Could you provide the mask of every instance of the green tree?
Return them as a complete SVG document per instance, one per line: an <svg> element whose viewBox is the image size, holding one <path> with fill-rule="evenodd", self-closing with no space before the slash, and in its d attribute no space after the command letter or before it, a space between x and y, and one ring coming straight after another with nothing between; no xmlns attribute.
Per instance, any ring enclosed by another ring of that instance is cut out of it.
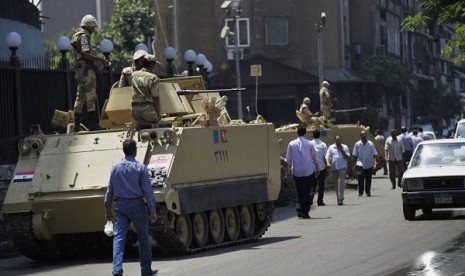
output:
<svg viewBox="0 0 465 276"><path fill-rule="evenodd" d="M442 0L417 0L418 6L420 11L416 14L405 18L402 23L402 30L411 31L418 29L422 30L429 24L433 25L440 24L447 24L456 27L454 36L447 43L442 50L442 54L448 57L452 57L456 48L459 48L460 53L456 58L456 62L461 61L459 60L465 61L465 1L461 0L450 0L446 1Z"/></svg>

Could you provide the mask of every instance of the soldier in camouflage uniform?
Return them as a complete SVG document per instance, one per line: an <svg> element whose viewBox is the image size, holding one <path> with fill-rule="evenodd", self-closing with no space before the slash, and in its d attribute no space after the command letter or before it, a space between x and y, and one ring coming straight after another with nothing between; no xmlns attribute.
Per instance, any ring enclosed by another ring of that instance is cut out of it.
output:
<svg viewBox="0 0 465 276"><path fill-rule="evenodd" d="M75 62L75 77L78 83L77 92L74 108L74 118L75 124L74 131L76 132L81 130L80 124L81 120L83 103L86 102L90 124L92 127L96 125L98 121L96 109L97 94L96 93L96 67L95 62L99 63L103 66L108 66L111 64L105 59L97 56L92 53L91 43L91 39L90 35L95 32L98 25L97 20L91 15L87 15L82 18L80 26L72 37L71 42L73 55Z"/></svg>
<svg viewBox="0 0 465 276"><path fill-rule="evenodd" d="M133 72L142 69L144 57L147 52L143 50L138 50L134 53L133 58L133 62L132 66L123 68L119 83L118 82L118 87L132 86L132 83L131 76Z"/></svg>
<svg viewBox="0 0 465 276"><path fill-rule="evenodd" d="M131 114L137 124L138 129L141 129L149 127L156 128L159 126L159 121L161 118L161 113L159 95L159 87L160 79L154 74L150 72L150 68L153 68L157 62L154 55L144 54L144 65L142 69L132 73L132 86L133 90L131 102Z"/></svg>

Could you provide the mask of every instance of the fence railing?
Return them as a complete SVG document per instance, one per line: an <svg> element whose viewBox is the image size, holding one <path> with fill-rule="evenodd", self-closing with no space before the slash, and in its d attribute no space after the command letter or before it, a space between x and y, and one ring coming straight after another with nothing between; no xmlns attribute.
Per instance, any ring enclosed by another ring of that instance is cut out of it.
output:
<svg viewBox="0 0 465 276"><path fill-rule="evenodd" d="M39 124L44 133L49 134L66 131L63 129L58 129L51 125L51 122L55 109L66 111L73 109L74 102L76 95L77 83L74 77L74 71L60 69L56 70L13 67L0 67L0 118L1 122L0 131L0 164L9 164L16 163L17 157L17 141L29 134L29 126L35 124ZM111 84L111 80L118 80L119 74L115 73L110 77L110 71L105 71L98 75L97 88L99 108L101 110L105 101L108 97Z"/></svg>

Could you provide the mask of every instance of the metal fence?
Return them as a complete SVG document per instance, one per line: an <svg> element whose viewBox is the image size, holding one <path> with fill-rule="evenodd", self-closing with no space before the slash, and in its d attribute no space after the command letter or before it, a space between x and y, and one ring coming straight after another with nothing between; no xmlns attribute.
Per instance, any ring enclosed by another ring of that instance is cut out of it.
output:
<svg viewBox="0 0 465 276"><path fill-rule="evenodd" d="M66 111L73 108L77 86L74 76L74 71L64 70L35 69L15 67L0 67L0 118L1 122L0 131L0 164L9 164L16 163L17 157L17 141L28 135L30 125L38 124L44 133L49 134L66 131L63 129L59 129L52 126L51 123L55 109ZM118 74L112 73L113 74L110 78L110 72L106 71L98 75L97 88L99 110L101 110L105 101L108 97L112 80L117 80Z"/></svg>

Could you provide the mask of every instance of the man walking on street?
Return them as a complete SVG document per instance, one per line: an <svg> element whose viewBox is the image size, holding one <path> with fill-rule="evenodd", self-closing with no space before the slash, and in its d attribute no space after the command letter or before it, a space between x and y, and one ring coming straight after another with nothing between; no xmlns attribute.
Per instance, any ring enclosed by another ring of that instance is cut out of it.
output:
<svg viewBox="0 0 465 276"><path fill-rule="evenodd" d="M334 144L330 145L327 152L326 156L325 156L327 167L329 171L329 178L331 185L335 187L338 205L343 205L344 195L345 179L347 168L347 164L350 159L350 152L348 146L342 143L342 138L337 134L334 138Z"/></svg>
<svg viewBox="0 0 465 276"><path fill-rule="evenodd" d="M356 166L358 177L358 184L359 196L362 196L365 191L367 197L371 197L371 190L372 172L376 162L377 151L373 143L367 139L367 134L364 129L360 134L360 140L355 143L352 155L353 155L356 161Z"/></svg>
<svg viewBox="0 0 465 276"><path fill-rule="evenodd" d="M73 55L75 63L75 69L77 84L77 93L74 108L74 132L77 132L81 130L80 122L81 124L82 108L85 101L88 113L90 128L98 128L98 118L96 110L98 108L96 105L97 100L96 87L96 72L97 68L94 62L98 62L103 66L108 66L111 64L104 58L98 57L92 53L91 38L91 34L94 33L98 25L97 20L91 15L87 15L82 18L80 26L81 26L72 37L71 42Z"/></svg>
<svg viewBox="0 0 465 276"><path fill-rule="evenodd" d="M407 167L407 163L410 162L411 157L413 153L413 143L412 138L408 135L406 126L401 128L401 133L398 137L398 140L402 142L404 147L403 162L403 170L405 171Z"/></svg>
<svg viewBox="0 0 465 276"><path fill-rule="evenodd" d="M403 142L397 139L397 129L392 129L391 132L391 136L387 138L385 145L385 158L389 163L389 175L391 182L392 186L391 190L396 188L396 174L398 179L397 184L401 188L401 181L403 173L403 159L404 149Z"/></svg>
<svg viewBox="0 0 465 276"><path fill-rule="evenodd" d="M306 126L299 126L297 130L298 138L290 142L287 149L286 162L288 164L286 172L286 178L289 179L292 173L298 196L300 207L300 212L298 212L298 217L302 217L304 219L310 219L309 213L310 209L310 195L315 188L316 184L316 180L319 174L318 163L314 146L311 142L304 137L306 130Z"/></svg>
<svg viewBox="0 0 465 276"><path fill-rule="evenodd" d="M320 130L317 129L313 131L313 138L312 142L314 146L318 163L319 172L319 176L317 177L318 191L318 197L317 202L318 206L324 206L325 204L323 200L325 189L325 184L327 172L325 158L327 150L327 146L325 142L321 141L320 136L321 135ZM312 194L311 198L311 202L313 202L313 198L314 194Z"/></svg>
<svg viewBox="0 0 465 276"><path fill-rule="evenodd" d="M114 200L116 204L115 211L114 235L113 244L113 275L123 276L123 259L127 233L131 223L135 226L139 245L139 252L141 271L141 276L151 275L155 275L158 270L151 270L151 264L152 260L151 241L149 238L149 231L148 222L155 223L157 219L155 199L151 184L146 167L135 160L137 153L137 145L135 141L128 139L123 142L123 151L126 157L113 167L105 197L106 218L109 222L112 218L112 205Z"/></svg>

